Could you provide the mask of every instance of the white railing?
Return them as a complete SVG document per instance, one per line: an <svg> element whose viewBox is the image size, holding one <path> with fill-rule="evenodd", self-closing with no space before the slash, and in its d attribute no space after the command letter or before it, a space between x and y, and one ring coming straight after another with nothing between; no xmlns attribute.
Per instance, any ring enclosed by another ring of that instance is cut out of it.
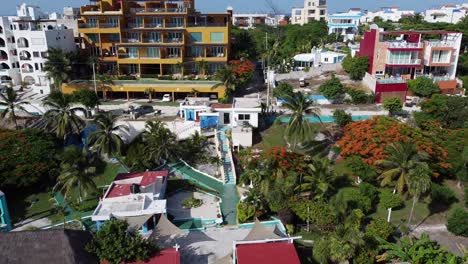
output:
<svg viewBox="0 0 468 264"><path fill-rule="evenodd" d="M387 61L387 64L396 65L417 65L421 64L421 59L417 59L403 60L391 60L391 59Z"/></svg>
<svg viewBox="0 0 468 264"><path fill-rule="evenodd" d="M423 44L421 43L416 43L398 42L391 42L390 41L389 48L422 48L423 46Z"/></svg>
<svg viewBox="0 0 468 264"><path fill-rule="evenodd" d="M221 161L221 176L223 180L224 183L227 182L227 181L224 169L224 163L222 157L223 159L222 153L220 150L222 147L222 143L220 146L219 141L220 139L218 137L218 129L215 129L215 146L217 154ZM218 165L217 167L218 171L220 169Z"/></svg>
<svg viewBox="0 0 468 264"><path fill-rule="evenodd" d="M455 43L451 41L428 41L428 46L433 47L454 47L455 45Z"/></svg>

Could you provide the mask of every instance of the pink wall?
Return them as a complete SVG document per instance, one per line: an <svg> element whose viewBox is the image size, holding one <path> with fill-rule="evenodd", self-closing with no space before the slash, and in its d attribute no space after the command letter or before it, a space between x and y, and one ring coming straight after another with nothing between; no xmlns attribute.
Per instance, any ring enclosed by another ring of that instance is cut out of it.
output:
<svg viewBox="0 0 468 264"><path fill-rule="evenodd" d="M407 90L408 92L408 87L406 83L397 83L381 84L377 83L375 92L376 94L376 103L381 103L383 102L382 98L384 93L390 94L394 94L397 95L393 97L401 97L396 94L404 94L406 98L406 96ZM405 98L401 98L404 102Z"/></svg>
<svg viewBox="0 0 468 264"><path fill-rule="evenodd" d="M357 56L368 56L369 58L369 68L368 70L369 74L373 74L374 53L375 51L376 39L378 35L378 31L374 29L371 30L364 33L364 37L360 43L360 49L358 53L357 52Z"/></svg>

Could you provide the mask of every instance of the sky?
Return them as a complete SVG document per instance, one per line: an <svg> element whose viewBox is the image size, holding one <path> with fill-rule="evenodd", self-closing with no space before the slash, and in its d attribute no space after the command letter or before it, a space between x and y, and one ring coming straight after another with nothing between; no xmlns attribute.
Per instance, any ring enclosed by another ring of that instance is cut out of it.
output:
<svg viewBox="0 0 468 264"><path fill-rule="evenodd" d="M328 0L329 12L331 13L341 11L345 11L352 7L358 7L370 10L374 10L384 6L398 6L402 9L406 9L422 11L431 7L439 6L443 4L460 4L468 1L468 0L379 0ZM203 12L220 12L226 10L226 7L230 5L234 7L234 12L265 13L272 11L266 4L266 0L195 0L195 4L197 9ZM61 12L64 6L72 6L77 7L81 5L89 4L89 0L4 0L0 0L1 8L0 15L16 15L16 6L24 2L30 4L39 5L44 11L49 12L57 11ZM291 6L303 6L304 0L270 0L284 13L291 13Z"/></svg>

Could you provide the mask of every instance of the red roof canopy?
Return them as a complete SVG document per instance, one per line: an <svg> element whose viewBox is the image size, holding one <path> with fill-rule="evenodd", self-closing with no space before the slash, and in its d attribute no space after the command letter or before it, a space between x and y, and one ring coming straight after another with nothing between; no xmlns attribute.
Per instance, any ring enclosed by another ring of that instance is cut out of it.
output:
<svg viewBox="0 0 468 264"><path fill-rule="evenodd" d="M300 261L293 243L285 242L273 242L269 243L247 244L237 245L237 264L268 264L300 264Z"/></svg>
<svg viewBox="0 0 468 264"><path fill-rule="evenodd" d="M107 198L113 198L122 196L126 196L130 194L131 192L131 190L130 189L132 184L115 184L113 185L112 185L111 189L106 197Z"/></svg>
<svg viewBox="0 0 468 264"><path fill-rule="evenodd" d="M147 262L141 261L134 262L126 264L180 264L180 252L175 249L164 249L152 256ZM110 264L106 261L101 261L100 264Z"/></svg>

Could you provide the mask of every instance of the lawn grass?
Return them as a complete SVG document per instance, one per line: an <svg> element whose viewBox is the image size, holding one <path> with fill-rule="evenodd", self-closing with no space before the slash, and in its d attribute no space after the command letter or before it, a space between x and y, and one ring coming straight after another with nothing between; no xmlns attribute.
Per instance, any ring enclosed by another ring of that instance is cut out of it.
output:
<svg viewBox="0 0 468 264"><path fill-rule="evenodd" d="M54 223L63 221L63 218L51 210L56 206L56 202L51 196L49 192L45 191L34 193L29 192L31 191L24 190L25 196L22 192L15 195L8 195L7 199L9 206L9 208L13 223L29 218L33 220L47 217ZM98 187L97 192L94 192L84 199L80 206L85 209L93 209L97 206L99 198L105 190L105 188L98 188L104 186L110 184L117 174L119 170L120 166L115 164L107 164L102 172L93 179ZM78 203L78 191L77 191L67 199L70 202Z"/></svg>
<svg viewBox="0 0 468 264"><path fill-rule="evenodd" d="M391 221L394 225L398 226L402 225L407 225L408 220L410 213L412 205L413 200L414 199L410 198L405 201L403 208L392 210ZM430 199L421 199L415 206L412 220L411 225L419 224L428 217L430 216L430 211L429 207ZM378 218L387 219L388 212L387 209L379 205L376 212L369 217L375 218L378 217Z"/></svg>
<svg viewBox="0 0 468 264"><path fill-rule="evenodd" d="M283 147L288 148L288 143L286 137L285 130L286 132L287 125L276 121L273 125L261 133L260 137L262 137L256 141L261 141L253 147L255 148L264 149L268 149L274 147ZM310 138L314 138L317 132L320 125L316 124L311 124L312 130L312 135L310 135ZM300 153L302 152L300 148L297 148L296 151Z"/></svg>

